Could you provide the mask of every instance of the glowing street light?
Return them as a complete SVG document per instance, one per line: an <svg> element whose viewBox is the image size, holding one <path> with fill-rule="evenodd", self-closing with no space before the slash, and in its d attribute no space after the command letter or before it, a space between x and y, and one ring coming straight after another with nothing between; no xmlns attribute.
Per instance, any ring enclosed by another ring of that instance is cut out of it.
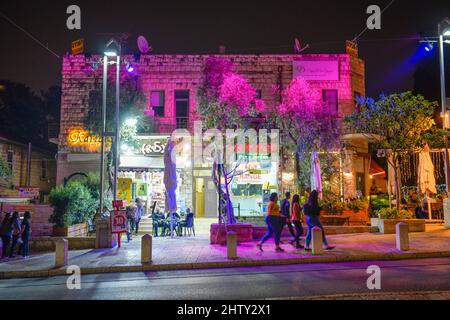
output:
<svg viewBox="0 0 450 320"><path fill-rule="evenodd" d="M125 121L125 125L129 127L136 127L138 122L139 121L135 118L130 118Z"/></svg>
<svg viewBox="0 0 450 320"><path fill-rule="evenodd" d="M104 155L105 147L105 137L110 136L115 138L114 153L114 183L113 187L114 193L114 200L117 200L117 184L119 160L120 128L120 118L119 114L120 104L120 63L121 45L115 39L111 39L107 44L104 51L103 85L102 123L102 134L100 176L100 197L99 202L101 212L104 205L103 201L104 185L105 174L104 176L105 164L105 159ZM115 122L116 126L114 134L106 133L106 114L107 92L108 58L116 58L116 99Z"/></svg>

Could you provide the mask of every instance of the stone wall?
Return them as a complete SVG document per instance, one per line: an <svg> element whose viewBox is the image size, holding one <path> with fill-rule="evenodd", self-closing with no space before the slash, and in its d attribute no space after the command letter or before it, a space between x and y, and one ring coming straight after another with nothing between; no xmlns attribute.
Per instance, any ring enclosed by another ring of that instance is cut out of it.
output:
<svg viewBox="0 0 450 320"><path fill-rule="evenodd" d="M41 237L46 236L51 236L53 233L53 224L48 221L53 212L53 208L48 205L37 205L33 204L21 205L4 204L2 209L6 212L14 211L16 210L22 213L26 210L31 213L31 238Z"/></svg>

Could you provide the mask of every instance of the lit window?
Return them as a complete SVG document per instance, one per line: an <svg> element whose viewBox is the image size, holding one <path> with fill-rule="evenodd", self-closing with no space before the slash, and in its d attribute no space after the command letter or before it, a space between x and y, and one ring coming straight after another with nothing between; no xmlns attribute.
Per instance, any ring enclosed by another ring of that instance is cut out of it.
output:
<svg viewBox="0 0 450 320"><path fill-rule="evenodd" d="M165 94L164 91L152 91L151 94L151 100L150 102L155 116L160 117L164 117Z"/></svg>

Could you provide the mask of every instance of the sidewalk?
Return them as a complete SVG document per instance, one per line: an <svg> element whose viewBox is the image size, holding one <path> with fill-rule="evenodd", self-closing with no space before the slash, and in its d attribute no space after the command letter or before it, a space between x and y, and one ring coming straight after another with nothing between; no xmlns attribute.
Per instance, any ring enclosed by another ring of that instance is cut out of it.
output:
<svg viewBox="0 0 450 320"><path fill-rule="evenodd" d="M256 247L256 242L244 243L238 246L238 260L227 260L227 246L210 245L208 236L169 238L153 238L153 264L142 265L140 259L140 240L136 237L130 243L122 242L122 248L70 251L68 264L80 266L82 273L92 273L161 270L222 267L229 267L322 262L380 260L388 260L439 257L450 257L450 230L437 226L427 226L427 233L410 233L410 251L404 252L396 250L395 243L395 235L367 234L333 235L328 237L329 242L337 247L334 251L325 252L321 255L313 255L302 250L297 250L285 241L284 246L286 253L275 253L273 242L267 242L262 253ZM0 278L29 277L61 275L65 274L65 268L54 269L54 252L32 256L29 260L18 259L0 262Z"/></svg>

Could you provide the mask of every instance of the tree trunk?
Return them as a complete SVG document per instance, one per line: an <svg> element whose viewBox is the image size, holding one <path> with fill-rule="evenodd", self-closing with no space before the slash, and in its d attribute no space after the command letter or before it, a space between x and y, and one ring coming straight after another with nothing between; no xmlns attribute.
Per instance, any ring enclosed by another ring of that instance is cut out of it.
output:
<svg viewBox="0 0 450 320"><path fill-rule="evenodd" d="M394 165L393 163L394 173L395 186L396 194L396 208L398 213L400 210L400 204L401 200L400 193L400 189L398 173L399 168L398 166L398 162L396 157L393 157Z"/></svg>

